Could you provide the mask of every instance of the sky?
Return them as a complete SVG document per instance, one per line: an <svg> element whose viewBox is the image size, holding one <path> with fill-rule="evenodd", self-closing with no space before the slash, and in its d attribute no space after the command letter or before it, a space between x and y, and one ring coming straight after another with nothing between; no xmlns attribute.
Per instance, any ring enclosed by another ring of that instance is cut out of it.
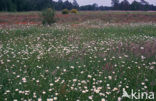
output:
<svg viewBox="0 0 156 101"><path fill-rule="evenodd" d="M80 6L90 4L97 3L100 7L101 5L106 6L111 6L111 0L77 0L77 1ZM151 4L152 4L156 5L156 0L145 0L148 2ZM127 0L131 3L131 2L135 0ZM73 0L69 0L67 1L73 2ZM59 0L55 0L53 1L57 1ZM135 1L139 1L141 0L137 0ZM65 1L67 0L62 0ZM123 0L119 0L121 1Z"/></svg>

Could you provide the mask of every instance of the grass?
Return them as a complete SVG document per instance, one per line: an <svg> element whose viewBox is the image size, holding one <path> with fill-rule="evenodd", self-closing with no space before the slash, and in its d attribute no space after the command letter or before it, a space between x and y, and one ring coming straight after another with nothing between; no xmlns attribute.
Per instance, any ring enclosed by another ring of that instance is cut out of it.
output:
<svg viewBox="0 0 156 101"><path fill-rule="evenodd" d="M81 14L90 13L96 13L100 14L98 13L103 14L145 14L149 15L152 14L156 14L156 12L152 11L102 11L104 12L98 11L82 11L78 12ZM38 11L31 11L27 12L0 12L1 16L2 14L15 15L30 15L38 13L40 14L40 12ZM57 11L56 13L61 14L62 12L61 11Z"/></svg>
<svg viewBox="0 0 156 101"><path fill-rule="evenodd" d="M29 15L40 14L40 12L38 11L31 11L27 12L0 12L0 15L10 15L8 16L15 15Z"/></svg>
<svg viewBox="0 0 156 101"><path fill-rule="evenodd" d="M156 31L156 24L149 24L115 25L102 25L98 22L95 28L90 26L95 24L90 21L89 24L84 24L84 26L73 27L72 24L65 25L61 24L57 24L52 26L26 26L7 29L8 28L0 29L0 101L6 100L11 101L17 99L18 101L31 99L32 100L36 100L40 98L44 101L49 98L60 101L90 101L88 100L99 101L102 99L109 101L119 101L121 97L123 101L132 101L127 98L122 98L122 89L125 88L130 95L130 90L133 89L137 92L139 90L145 92L156 92L156 60L156 49L155 45Z"/></svg>
<svg viewBox="0 0 156 101"><path fill-rule="evenodd" d="M64 15L59 11L57 11L56 14L56 19L57 23L63 23L61 24L67 23L65 24L72 23L82 23L89 20L89 21L96 20L101 20L105 23L119 23L117 24L126 23L155 23L156 21L156 12L152 11L80 11L76 14L70 14ZM31 12L0 12L0 22L1 26L3 26L13 24L29 24L27 23L36 24L41 24L42 22L41 17L40 19L41 12L33 11Z"/></svg>
<svg viewBox="0 0 156 101"><path fill-rule="evenodd" d="M156 13L156 12L152 11L102 11L104 12L98 11L93 11L95 12L91 11L81 11L80 14L84 14L88 13L93 14L91 13L98 14L107 14L105 15L109 14L113 15L111 14L136 14L139 15L137 14L141 15L139 14L148 15L155 15Z"/></svg>

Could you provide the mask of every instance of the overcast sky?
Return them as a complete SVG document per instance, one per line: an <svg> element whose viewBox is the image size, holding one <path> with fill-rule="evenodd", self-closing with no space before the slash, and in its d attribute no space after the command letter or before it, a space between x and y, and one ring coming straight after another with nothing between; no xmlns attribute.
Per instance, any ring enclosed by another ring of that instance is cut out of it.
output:
<svg viewBox="0 0 156 101"><path fill-rule="evenodd" d="M102 5L107 6L111 6L111 0L77 0L77 1L80 6L83 5L91 4L96 3L100 6ZM148 2L151 4L152 4L156 5L156 0L145 0ZM127 0L131 3L131 2L135 0ZM73 0L67 0L69 1L73 2ZM55 0L53 1L57 1L59 0ZM137 0L135 1L139 1L141 0ZM62 0L65 1L66 1L66 0ZM123 0L119 0L121 1Z"/></svg>

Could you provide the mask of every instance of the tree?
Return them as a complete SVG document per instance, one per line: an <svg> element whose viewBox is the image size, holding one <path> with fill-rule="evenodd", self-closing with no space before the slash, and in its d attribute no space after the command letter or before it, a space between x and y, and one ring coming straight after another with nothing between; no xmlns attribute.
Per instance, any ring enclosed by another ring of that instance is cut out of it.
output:
<svg viewBox="0 0 156 101"><path fill-rule="evenodd" d="M140 0L142 1L140 2L142 7L141 6L142 9L140 10L149 10L150 8L150 6L148 2L144 0Z"/></svg>
<svg viewBox="0 0 156 101"><path fill-rule="evenodd" d="M62 10L63 8L63 1L61 0L57 0L59 1L54 4L56 5L54 5L56 10Z"/></svg>
<svg viewBox="0 0 156 101"><path fill-rule="evenodd" d="M76 0L73 0L73 3L72 3L74 7L74 8L78 9L79 5Z"/></svg>
<svg viewBox="0 0 156 101"><path fill-rule="evenodd" d="M0 0L0 11L16 11L16 6L13 1L15 0Z"/></svg>
<svg viewBox="0 0 156 101"><path fill-rule="evenodd" d="M131 10L140 10L141 8L141 4L138 2L134 0L131 5Z"/></svg>
<svg viewBox="0 0 156 101"><path fill-rule="evenodd" d="M72 3L67 0L63 3L63 9L67 9L71 10L73 7Z"/></svg>
<svg viewBox="0 0 156 101"><path fill-rule="evenodd" d="M95 3L91 6L93 6L93 10L98 10L98 5L99 4Z"/></svg>
<svg viewBox="0 0 156 101"><path fill-rule="evenodd" d="M147 1L143 0L141 0L141 4L144 5L149 5L149 3Z"/></svg>
<svg viewBox="0 0 156 101"><path fill-rule="evenodd" d="M114 9L117 10L119 6L119 0L112 0L112 2L111 3Z"/></svg>
<svg viewBox="0 0 156 101"><path fill-rule="evenodd" d="M117 0L111 0L112 2L112 7L110 7L100 6L100 7L95 4L82 6L79 7L77 0L73 0L73 2L72 3L67 0L68 1L63 2L63 0L58 0L57 2L53 0L0 0L0 11L35 11L44 9L49 8L53 8L57 10L61 10L66 8L69 9L70 9L74 8L82 10L156 10L156 6L152 5L151 5L146 1L148 0L140 0L140 2L138 2L135 0L131 3L133 4L129 4L128 0L121 0L119 1L123 1L121 3Z"/></svg>
<svg viewBox="0 0 156 101"><path fill-rule="evenodd" d="M41 10L52 7L52 1L50 0L36 0L37 9L36 7L37 10Z"/></svg>
<svg viewBox="0 0 156 101"><path fill-rule="evenodd" d="M129 4L128 0L125 0L121 2L119 6L120 10L129 10L130 8L130 2Z"/></svg>
<svg viewBox="0 0 156 101"><path fill-rule="evenodd" d="M58 0L59 3L63 3L63 1L62 0Z"/></svg>

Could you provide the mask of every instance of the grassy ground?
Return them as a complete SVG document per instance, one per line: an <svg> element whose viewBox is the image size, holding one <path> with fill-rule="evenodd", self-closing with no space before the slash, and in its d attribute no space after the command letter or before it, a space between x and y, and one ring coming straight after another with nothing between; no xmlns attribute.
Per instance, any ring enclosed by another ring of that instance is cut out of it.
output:
<svg viewBox="0 0 156 101"><path fill-rule="evenodd" d="M64 15L60 13L62 12L56 12L56 19L57 23L78 23L90 20L101 20L105 23L138 23L143 22L150 23L148 22L155 23L156 21L156 12L148 11L93 11L81 11L77 14L72 14ZM21 24L29 24L27 23L36 24L41 24L40 12L16 12L12 13L2 12L0 14L0 25Z"/></svg>
<svg viewBox="0 0 156 101"><path fill-rule="evenodd" d="M81 23L75 24L55 24L51 26L22 26L0 29L0 101L4 101L5 100L10 101L17 99L18 101L31 99L36 100L40 98L44 101L48 98L60 101L98 101L102 100L111 101L120 101L120 97L124 101L132 101L129 99L121 97L123 88L125 88L130 95L131 89L137 92L139 90L145 92L156 92L156 29L156 24L131 24L127 25L113 24L104 24L103 22L91 21Z"/></svg>

